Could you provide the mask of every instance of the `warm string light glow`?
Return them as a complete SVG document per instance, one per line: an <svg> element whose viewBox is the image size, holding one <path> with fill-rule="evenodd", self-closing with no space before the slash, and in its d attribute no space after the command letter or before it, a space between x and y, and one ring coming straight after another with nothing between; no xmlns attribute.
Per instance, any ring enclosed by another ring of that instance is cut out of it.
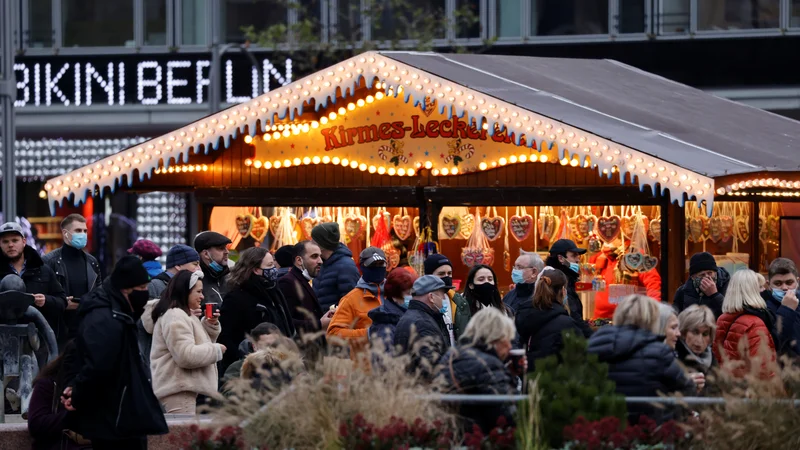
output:
<svg viewBox="0 0 800 450"><path fill-rule="evenodd" d="M167 168L161 167L155 170L155 174L189 173L196 172L205 172L209 169L208 165L204 164L198 164L194 165L174 165Z"/></svg>
<svg viewBox="0 0 800 450"><path fill-rule="evenodd" d="M754 189L767 187L785 189L800 189L800 181L793 181L783 180L776 178L754 178L727 185L723 187L719 187L715 192L719 195L736 195L737 191L750 189Z"/></svg>
<svg viewBox="0 0 800 450"><path fill-rule="evenodd" d="M762 192L734 192L726 193L723 195L743 197L752 196L777 197L800 197L800 192L761 191Z"/></svg>
<svg viewBox="0 0 800 450"><path fill-rule="evenodd" d="M436 100L438 107L491 131L504 130L519 146L521 137L526 136L526 145L547 152L551 144L556 144L561 151L551 159L576 167L587 166L588 158L592 159L591 166L608 175L617 172L637 175L640 187L660 185L662 190L672 190L672 198L682 205L685 197L712 205L715 190L712 179L649 155L590 134L578 128L562 123L392 59L390 54L367 52L252 99L241 99L243 103L205 118L153 140L51 180L49 184L62 183L48 190L51 208L73 193L77 202L82 202L94 186L115 188L124 175L130 177L136 169L142 178L160 166L162 159L188 159L198 147L217 149L221 141L226 147L236 134L256 129L257 122L268 123L276 117L288 117L290 121L302 113L306 103L331 104L338 92L354 92L360 83L381 88L374 96L342 102L317 121L322 125L360 106L360 99L365 105L392 95L419 105L428 97ZM286 125L280 131L274 123L261 137L265 140L280 139L305 132L305 124ZM514 163L511 154L497 160L478 163L481 170ZM263 168L297 165L292 161L261 161ZM546 163L551 158L541 153L535 160ZM389 170L384 167L376 167L374 171L382 175ZM430 167L433 175L444 172L441 168ZM84 173L91 167L97 168L91 175ZM525 155L526 161L533 160L535 155ZM308 131L314 127L313 122L308 124ZM444 173L452 174L452 167ZM516 155L517 162L521 161L520 155Z"/></svg>

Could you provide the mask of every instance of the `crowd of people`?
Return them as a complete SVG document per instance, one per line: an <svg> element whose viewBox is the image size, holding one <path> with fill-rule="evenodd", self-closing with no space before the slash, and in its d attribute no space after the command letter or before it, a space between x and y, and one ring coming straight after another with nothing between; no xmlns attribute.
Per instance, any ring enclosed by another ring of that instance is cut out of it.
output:
<svg viewBox="0 0 800 450"><path fill-rule="evenodd" d="M234 264L229 261L229 238L209 230L196 235L192 246L176 245L166 253L166 271L153 264L162 252L150 242L139 240L105 277L95 258L86 252L86 219L70 214L61 225L65 245L42 258L27 244L21 227L13 222L0 226L2 275L20 277L56 336L61 355L41 370L35 382L27 420L37 448L92 448L145 449L147 435L167 432L165 414L195 414L199 407L227 392L231 381L257 379L260 367L283 363L293 354L309 358L326 348L336 348L357 367L370 366L370 348L408 357L407 371L447 392L470 394L514 394L525 388L521 380L543 358L561 354L565 330L588 339L588 350L605 363L620 395L652 397L661 394L707 395L714 390L706 376L716 367L731 364L737 377L756 370L763 379L773 377L777 357L800 355L800 312L798 308L798 267L782 257L772 262L767 279L748 269L730 275L708 252L691 256L688 278L668 305L645 295L632 295L611 308L612 324L593 330L583 316L583 305L576 289L581 259L586 252L569 239L554 241L544 261L537 253L522 252L513 265L511 290L502 297L495 271L487 265L472 266L459 293L453 283L453 265L447 255L433 253L423 262L424 273L418 274L406 264L387 272L388 258L382 249L368 246L356 258L340 240L339 225L327 222L314 227L309 240L271 252L263 247L245 249ZM465 405L460 412L466 422L488 430L502 414L513 423L510 406L478 407ZM278 386L302 370L302 359L282 374ZM632 407L631 418L655 412L648 407Z"/></svg>

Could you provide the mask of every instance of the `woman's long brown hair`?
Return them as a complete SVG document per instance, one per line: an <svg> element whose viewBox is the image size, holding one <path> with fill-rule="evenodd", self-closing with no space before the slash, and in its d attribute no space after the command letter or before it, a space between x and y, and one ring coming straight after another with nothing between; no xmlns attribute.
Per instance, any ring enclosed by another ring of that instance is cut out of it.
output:
<svg viewBox="0 0 800 450"><path fill-rule="evenodd" d="M543 272L537 281L532 301L534 306L539 309L551 309L554 303L565 305L564 300L562 296L563 290L567 283L567 278L563 272L557 269L550 269Z"/></svg>

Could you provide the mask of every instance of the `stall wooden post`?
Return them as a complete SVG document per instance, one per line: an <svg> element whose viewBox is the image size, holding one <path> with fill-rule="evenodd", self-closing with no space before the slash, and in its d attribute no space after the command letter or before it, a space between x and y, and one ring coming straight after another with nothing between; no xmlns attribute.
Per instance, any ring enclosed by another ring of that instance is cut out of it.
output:
<svg viewBox="0 0 800 450"><path fill-rule="evenodd" d="M671 303L677 289L684 283L685 263L685 209L671 201L666 197L662 209L662 249L661 253L662 263L662 300Z"/></svg>

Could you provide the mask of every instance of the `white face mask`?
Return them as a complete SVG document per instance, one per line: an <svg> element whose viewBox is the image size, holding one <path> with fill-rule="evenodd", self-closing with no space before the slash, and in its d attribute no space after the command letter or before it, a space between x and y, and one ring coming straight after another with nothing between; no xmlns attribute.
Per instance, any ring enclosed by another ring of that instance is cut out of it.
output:
<svg viewBox="0 0 800 450"><path fill-rule="evenodd" d="M312 279L312 278L307 270L303 263L302 275L309 281L313 280Z"/></svg>

